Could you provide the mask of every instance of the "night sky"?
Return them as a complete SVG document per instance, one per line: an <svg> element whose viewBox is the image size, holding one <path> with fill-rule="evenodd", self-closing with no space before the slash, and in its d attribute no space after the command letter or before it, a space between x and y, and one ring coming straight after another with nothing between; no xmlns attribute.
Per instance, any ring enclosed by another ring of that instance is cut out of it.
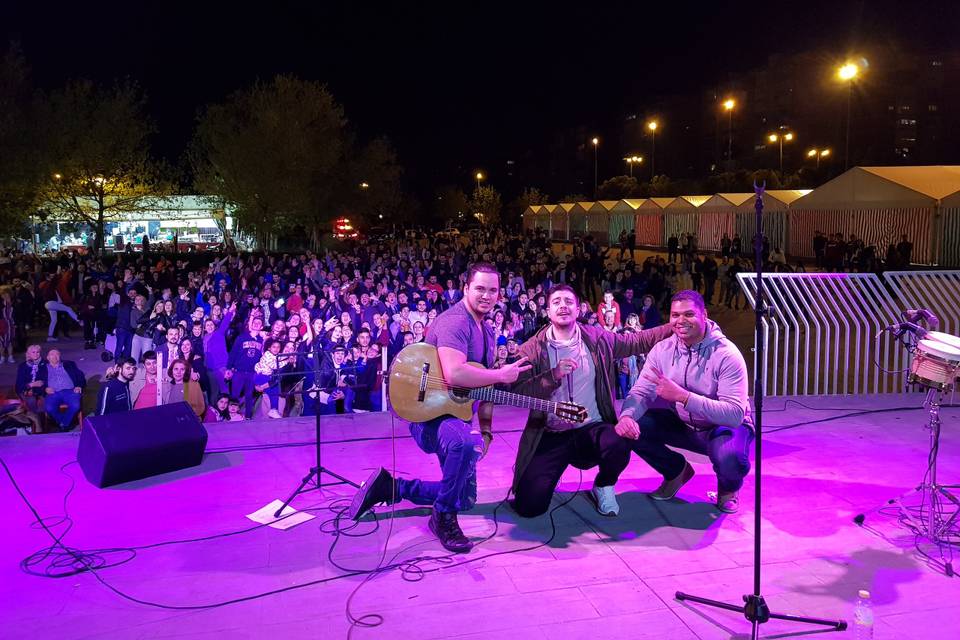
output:
<svg viewBox="0 0 960 640"><path fill-rule="evenodd" d="M650 3L577 3L574 10L560 11L561 3L384 3L284 2L218 5L200 0L190 3L56 4L7 0L0 8L0 24L5 42L19 41L40 87L54 87L74 76L106 82L128 76L145 88L160 133L155 146L156 153L176 163L189 139L198 108L256 80L285 72L327 83L362 139L385 134L393 141L415 187L422 188L449 181L468 187L475 168L496 169L504 160L540 144L556 130L581 124L600 128L614 120L625 101L642 104L644 95L692 92L722 83L725 74L761 66L770 54L817 49L843 54L861 42L895 38L917 47L952 41L960 26L959 2L664 2L659 10Z"/></svg>

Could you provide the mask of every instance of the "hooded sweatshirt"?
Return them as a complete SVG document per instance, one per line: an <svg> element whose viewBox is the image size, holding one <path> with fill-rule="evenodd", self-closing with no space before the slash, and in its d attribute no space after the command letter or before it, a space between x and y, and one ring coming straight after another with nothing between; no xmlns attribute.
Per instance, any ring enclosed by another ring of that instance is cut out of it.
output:
<svg viewBox="0 0 960 640"><path fill-rule="evenodd" d="M748 397L748 379L745 361L738 348L724 336L718 325L710 319L706 322L704 340L689 348L674 335L658 343L650 350L640 376L624 402L620 415L639 419L650 408L667 408L675 411L683 422L696 430L706 430L718 426L734 427L745 423L752 426ZM655 376L654 369L688 391L690 395L686 403L670 403L656 395L656 384L647 380L645 376Z"/></svg>

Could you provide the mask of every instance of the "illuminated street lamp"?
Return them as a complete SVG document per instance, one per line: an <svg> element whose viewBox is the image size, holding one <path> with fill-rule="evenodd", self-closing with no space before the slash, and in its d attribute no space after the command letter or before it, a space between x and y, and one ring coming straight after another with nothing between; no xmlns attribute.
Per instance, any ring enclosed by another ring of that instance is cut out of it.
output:
<svg viewBox="0 0 960 640"><path fill-rule="evenodd" d="M361 182L359 186L360 186L361 189L368 189L370 185L366 182Z"/></svg>
<svg viewBox="0 0 960 640"><path fill-rule="evenodd" d="M54 173L53 175L54 179L59 181L60 180L63 178L62 174L58 173Z"/></svg>
<svg viewBox="0 0 960 640"><path fill-rule="evenodd" d="M794 138L794 133L784 131L785 127L780 127L780 133L772 133L768 135L768 141L771 143L779 143L779 164L781 181L783 178L783 142L791 142Z"/></svg>
<svg viewBox="0 0 960 640"><path fill-rule="evenodd" d="M623 158L627 164L629 169L629 176L633 178L633 165L636 164L642 163L644 157L635 155L633 156Z"/></svg>
<svg viewBox="0 0 960 640"><path fill-rule="evenodd" d="M475 177L477 184L477 190L479 191L480 187L481 179L482 181L485 177L482 172L477 172L475 176Z"/></svg>
<svg viewBox="0 0 960 640"><path fill-rule="evenodd" d="M837 76L841 81L846 82L848 87L847 98L846 130L845 143L844 166L845 170L849 168L849 148L851 121L851 111L852 89L854 82L860 74L860 67L855 63L851 62L847 62L837 69Z"/></svg>
<svg viewBox="0 0 960 640"><path fill-rule="evenodd" d="M650 132L652 137L651 152L651 180L655 175L655 137L659 124L656 120L651 120L645 125Z"/></svg>
<svg viewBox="0 0 960 640"><path fill-rule="evenodd" d="M819 170L820 162L821 158L826 158L831 154L831 150L829 148L819 149L810 149L807 153L807 158L816 158L816 166Z"/></svg>
<svg viewBox="0 0 960 640"><path fill-rule="evenodd" d="M737 103L731 98L729 98L723 102L723 106L728 116L728 152L727 157L728 163L732 163L732 114Z"/></svg>

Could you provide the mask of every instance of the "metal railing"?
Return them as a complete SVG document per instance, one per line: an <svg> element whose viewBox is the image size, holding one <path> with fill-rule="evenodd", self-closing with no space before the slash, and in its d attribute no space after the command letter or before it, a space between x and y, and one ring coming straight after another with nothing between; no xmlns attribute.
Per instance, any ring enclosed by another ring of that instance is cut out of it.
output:
<svg viewBox="0 0 960 640"><path fill-rule="evenodd" d="M765 297L771 312L761 321L766 345L763 362L751 362L751 377L758 366L761 370L764 393L770 395L826 395L868 393L896 393L908 390L903 371L909 364L909 353L897 343L885 328L899 320L904 307L893 298L882 281L875 274L833 273L772 273L763 275ZM755 309L757 301L756 274L741 273L736 276L747 299Z"/></svg>
<svg viewBox="0 0 960 640"><path fill-rule="evenodd" d="M939 331L955 335L960 334L960 270L935 270L933 271L888 271L883 274L884 279L902 307L906 309L928 309L940 319Z"/></svg>

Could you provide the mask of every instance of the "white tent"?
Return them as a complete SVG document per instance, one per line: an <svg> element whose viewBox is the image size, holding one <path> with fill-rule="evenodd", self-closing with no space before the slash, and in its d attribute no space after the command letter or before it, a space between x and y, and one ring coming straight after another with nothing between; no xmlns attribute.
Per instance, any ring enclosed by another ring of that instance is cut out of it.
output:
<svg viewBox="0 0 960 640"><path fill-rule="evenodd" d="M599 246L606 246L617 243L618 235L614 235L611 231L610 227L611 223L611 211L618 201L599 201L592 204L587 213L587 228L590 235L592 235Z"/></svg>
<svg viewBox="0 0 960 640"><path fill-rule="evenodd" d="M698 225L697 236L699 249L710 251L720 251L720 244L724 235L732 239L735 232L736 208L754 197L754 194L746 193L726 193L713 195L699 207Z"/></svg>
<svg viewBox="0 0 960 640"><path fill-rule="evenodd" d="M578 237L582 238L588 235L587 218L589 209L593 206L593 202L578 202L576 203L561 203L561 207L567 208L569 237L572 240Z"/></svg>
<svg viewBox="0 0 960 640"><path fill-rule="evenodd" d="M955 252L935 239L937 217L942 200L960 191L960 167L949 166L909 167L855 167L794 202L789 213L790 254L808 257L813 255L812 240L817 230L827 234L842 233L846 239L853 234L866 244L875 246L879 255L883 255L888 245L897 243L905 235L913 245L912 262L927 264L936 262L938 253L950 254Z"/></svg>
<svg viewBox="0 0 960 640"><path fill-rule="evenodd" d="M792 203L812 191L809 190L766 190L762 199L763 207L763 232L770 242L771 249L778 247L786 251L788 236L788 212ZM751 194L751 198L740 204L737 208L734 232L741 237L742 254L753 256L752 244L756 229L755 194Z"/></svg>
<svg viewBox="0 0 960 640"><path fill-rule="evenodd" d="M661 248L667 243L664 228L664 209L676 199L671 197L655 197L639 201L631 201L638 202L636 213L637 245Z"/></svg>
<svg viewBox="0 0 960 640"><path fill-rule="evenodd" d="M612 242L616 243L621 231L625 231L629 234L632 229L637 233L637 242L640 243L639 239L641 231L637 223L636 214L637 208L645 201L641 199L628 199L616 201L609 211L609 236Z"/></svg>
<svg viewBox="0 0 960 640"><path fill-rule="evenodd" d="M566 241L568 238L567 219L567 209L559 205L552 204L548 205L542 205L550 217L551 238L556 241Z"/></svg>
<svg viewBox="0 0 960 640"><path fill-rule="evenodd" d="M709 200L711 196L681 196L674 199L664 207L664 229L663 233L666 240L675 234L681 241L681 247L683 243L682 238L683 234L690 234L696 236L699 224L698 211L699 206Z"/></svg>

